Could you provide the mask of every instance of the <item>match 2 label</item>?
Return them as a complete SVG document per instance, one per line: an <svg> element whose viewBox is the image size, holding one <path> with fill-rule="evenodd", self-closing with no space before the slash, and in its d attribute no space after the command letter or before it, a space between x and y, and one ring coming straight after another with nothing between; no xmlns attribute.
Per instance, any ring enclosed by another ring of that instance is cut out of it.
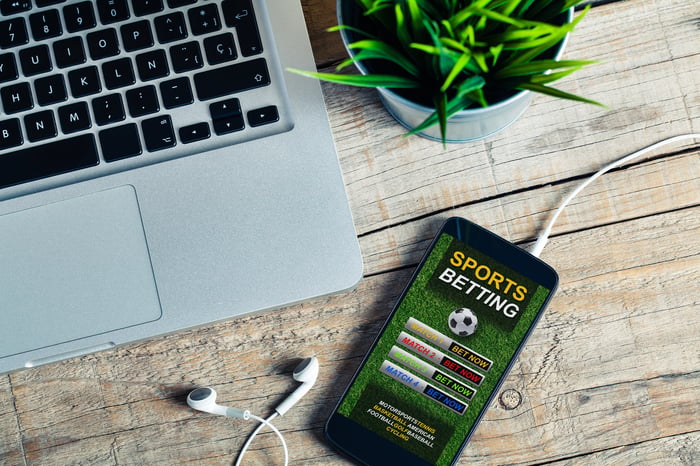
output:
<svg viewBox="0 0 700 466"><path fill-rule="evenodd" d="M478 387L483 382L484 376L449 357L437 349L427 344L422 342L406 332L402 331L397 339L397 343L411 352L427 359L442 367L449 369L453 373Z"/></svg>
<svg viewBox="0 0 700 466"><path fill-rule="evenodd" d="M491 360L477 353L427 325L412 317L410 317L405 325L406 329L424 338L428 341L447 351L459 357L465 361L480 369L488 372L494 363Z"/></svg>
<svg viewBox="0 0 700 466"><path fill-rule="evenodd" d="M424 380L396 366L388 360L384 360L380 368L381 372L413 390L426 396L461 415L466 411L468 404L456 399L428 383Z"/></svg>
<svg viewBox="0 0 700 466"><path fill-rule="evenodd" d="M434 381L456 393L463 396L470 401L476 392L476 390L450 377L444 373L436 369L400 348L396 346L393 346L388 356L393 360L400 363L406 367Z"/></svg>

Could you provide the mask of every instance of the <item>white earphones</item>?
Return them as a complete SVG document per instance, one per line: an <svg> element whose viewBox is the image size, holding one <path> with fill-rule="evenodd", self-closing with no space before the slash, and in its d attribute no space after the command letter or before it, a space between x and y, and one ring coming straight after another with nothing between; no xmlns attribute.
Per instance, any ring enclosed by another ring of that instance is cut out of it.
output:
<svg viewBox="0 0 700 466"><path fill-rule="evenodd" d="M283 415L310 390L318 377L319 369L319 364L316 357L309 357L301 361L293 371L293 379L302 384L275 408L275 412L266 419L254 415L248 410L220 405L216 403L217 392L213 389L208 387L196 388L187 395L187 404L193 409L217 415L236 418L257 420L261 423L251 434L244 445L235 464L239 465L246 450L263 425L269 426L279 437L284 450L285 460L285 466L288 464L288 452L285 440L277 428L269 422L276 416Z"/></svg>

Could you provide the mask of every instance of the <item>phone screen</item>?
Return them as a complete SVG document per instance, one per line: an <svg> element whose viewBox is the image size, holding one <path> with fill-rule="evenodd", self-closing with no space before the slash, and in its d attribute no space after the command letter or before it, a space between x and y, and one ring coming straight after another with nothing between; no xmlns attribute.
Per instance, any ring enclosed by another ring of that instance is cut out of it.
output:
<svg viewBox="0 0 700 466"><path fill-rule="evenodd" d="M337 408L335 414L348 420L347 426L358 425L429 464L447 465L453 462L463 447L556 287L556 273L547 265L503 239L463 219L450 219L436 239ZM330 438L345 450L342 439ZM327 433L333 436L332 416Z"/></svg>

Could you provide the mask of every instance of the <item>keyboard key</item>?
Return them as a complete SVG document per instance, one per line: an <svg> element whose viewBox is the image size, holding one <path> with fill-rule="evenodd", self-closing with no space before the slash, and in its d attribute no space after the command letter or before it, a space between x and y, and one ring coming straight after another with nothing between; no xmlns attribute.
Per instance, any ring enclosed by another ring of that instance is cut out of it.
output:
<svg viewBox="0 0 700 466"><path fill-rule="evenodd" d="M125 20L129 18L130 14L127 0L97 0L97 8L101 23L106 25Z"/></svg>
<svg viewBox="0 0 700 466"><path fill-rule="evenodd" d="M53 112L49 110L45 110L40 112L29 114L24 117L24 122L29 141L33 142L51 138L56 136L57 132Z"/></svg>
<svg viewBox="0 0 700 466"><path fill-rule="evenodd" d="M52 70L53 66L51 61L49 47L45 44L21 50L19 54L20 65L25 76L31 76L47 72Z"/></svg>
<svg viewBox="0 0 700 466"><path fill-rule="evenodd" d="M166 109L170 109L190 104L194 101L190 84L189 79L185 77L181 77L172 80L166 81L160 83L160 91L163 101L164 106Z"/></svg>
<svg viewBox="0 0 700 466"><path fill-rule="evenodd" d="M7 53L0 55L0 83L11 81L18 78L18 72L15 59L13 53Z"/></svg>
<svg viewBox="0 0 700 466"><path fill-rule="evenodd" d="M157 49L136 56L136 64L139 76L142 81L147 81L167 76L170 74L165 51Z"/></svg>
<svg viewBox="0 0 700 466"><path fill-rule="evenodd" d="M37 79L34 83L35 92L38 104L42 106L53 104L67 100L67 91L65 85L63 75L57 74Z"/></svg>
<svg viewBox="0 0 700 466"><path fill-rule="evenodd" d="M21 145L23 142L23 138L20 123L18 117L6 120L0 121L0 150L3 150ZM0 162L3 156L0 156Z"/></svg>
<svg viewBox="0 0 700 466"><path fill-rule="evenodd" d="M125 112L121 95L116 93L93 99L92 104L94 118L97 125L101 126L121 121L125 119Z"/></svg>
<svg viewBox="0 0 700 466"><path fill-rule="evenodd" d="M56 61L56 65L60 68L65 68L85 63L86 58L82 40L80 37L76 36L54 42L53 46L54 56Z"/></svg>
<svg viewBox="0 0 700 466"><path fill-rule="evenodd" d="M225 100L213 103L209 105L209 109L211 118L215 120L218 119L227 118L236 115L240 115L241 113L240 100L235 98Z"/></svg>
<svg viewBox="0 0 700 466"><path fill-rule="evenodd" d="M259 33L251 0L224 0L222 3L222 8L226 25L230 27L235 27L237 33L242 55L246 57L252 56L263 52L263 48Z"/></svg>
<svg viewBox="0 0 700 466"><path fill-rule="evenodd" d="M149 152L153 152L175 146L176 143L175 136L170 116L165 115L145 120L141 123L146 147Z"/></svg>
<svg viewBox="0 0 700 466"><path fill-rule="evenodd" d="M92 2L88 1L82 2L65 6L62 11L68 32L72 33L85 30L90 29L96 26L96 20Z"/></svg>
<svg viewBox="0 0 700 466"><path fill-rule="evenodd" d="M190 125L180 128L178 132L181 142L186 144L206 139L210 137L210 131L209 126L206 122L202 122L196 124Z"/></svg>
<svg viewBox="0 0 700 466"><path fill-rule="evenodd" d="M183 43L170 47L170 53L171 61L174 71L177 73L188 71L200 68L203 66L203 60L198 42L191 42Z"/></svg>
<svg viewBox="0 0 700 466"><path fill-rule="evenodd" d="M81 131L90 128L92 125L89 114L87 102L77 102L59 108L58 110L59 122L63 133L69 134L77 131Z"/></svg>
<svg viewBox="0 0 700 466"><path fill-rule="evenodd" d="M14 14L20 13L25 11L29 11L32 7L31 0L6 0L1 2L0 3L0 13L4 16L8 16Z"/></svg>
<svg viewBox="0 0 700 466"><path fill-rule="evenodd" d="M138 22L123 24L120 29L123 44L126 51L132 51L139 50L153 46L154 43L152 34L150 24L146 19Z"/></svg>
<svg viewBox="0 0 700 466"><path fill-rule="evenodd" d="M211 33L220 30L222 26L218 11L216 4L207 4L194 8L188 9L188 17L191 30L194 35L202 35Z"/></svg>
<svg viewBox="0 0 700 466"><path fill-rule="evenodd" d="M35 0L35 3L37 7L43 7L61 3L62 3L68 0Z"/></svg>
<svg viewBox="0 0 700 466"><path fill-rule="evenodd" d="M262 87L270 84L270 78L265 59L259 58L245 62L198 73L194 75L194 81L197 94L200 100L207 100L259 87Z"/></svg>
<svg viewBox="0 0 700 466"><path fill-rule="evenodd" d="M97 165L99 162L97 150L93 134L85 134L67 139L54 141L46 144L30 147L0 156L0 188L6 187L29 181Z"/></svg>
<svg viewBox="0 0 700 466"><path fill-rule="evenodd" d="M82 68L68 72L68 78L71 91L73 97L78 98L97 93L101 91L101 85L96 65Z"/></svg>
<svg viewBox="0 0 700 466"><path fill-rule="evenodd" d="M142 153L142 147L138 133L138 129L136 123L129 123L127 124L102 130L99 133L100 144L103 156L106 162L111 162L125 158L137 156Z"/></svg>
<svg viewBox="0 0 700 466"><path fill-rule="evenodd" d="M162 11L164 7L162 0L132 0L132 5L133 11L136 16L142 16Z"/></svg>
<svg viewBox="0 0 700 466"><path fill-rule="evenodd" d="M168 6L173 9L192 4L196 3L197 0L168 0Z"/></svg>
<svg viewBox="0 0 700 466"><path fill-rule="evenodd" d="M160 43L166 43L175 41L186 38L188 34L185 22L185 18L182 12L176 12L165 15L156 17L154 21L157 36Z"/></svg>
<svg viewBox="0 0 700 466"><path fill-rule="evenodd" d="M10 48L28 43L29 40L25 22L23 18L15 18L0 22L0 48Z"/></svg>
<svg viewBox="0 0 700 466"><path fill-rule="evenodd" d="M0 91L0 97L2 101L4 110L6 114L10 114L28 110L34 107L30 86L26 81L1 88Z"/></svg>
<svg viewBox="0 0 700 466"><path fill-rule="evenodd" d="M251 127L256 127L272 123L279 121L279 115L277 107L273 105L261 108L252 110L247 112L247 116L248 122Z"/></svg>
<svg viewBox="0 0 700 466"><path fill-rule="evenodd" d="M116 29L112 28L106 28L87 34L87 42L90 55L93 60L98 60L118 55L120 52Z"/></svg>
<svg viewBox="0 0 700 466"><path fill-rule="evenodd" d="M210 65L215 65L234 60L237 58L237 54L232 33L225 33L218 35L205 38L203 43L204 43L205 54Z"/></svg>
<svg viewBox="0 0 700 466"><path fill-rule="evenodd" d="M157 112L160 108L158 103L158 99L154 85L150 85L128 90L126 93L127 105L131 116L136 118L145 115Z"/></svg>
<svg viewBox="0 0 700 466"><path fill-rule="evenodd" d="M217 119L212 121L214 128L215 133L218 135L222 135L237 131L243 130L245 127L245 125L242 114L238 114L230 117Z"/></svg>
<svg viewBox="0 0 700 466"><path fill-rule="evenodd" d="M63 31L58 10L52 9L50 10L46 10L39 13L35 13L29 16L29 20L30 26L34 40L38 41L43 40L61 35Z"/></svg>
<svg viewBox="0 0 700 466"><path fill-rule="evenodd" d="M135 83L135 77L133 67L130 59L128 57L119 59L103 63L102 67L102 71L107 89L114 89L131 85Z"/></svg>

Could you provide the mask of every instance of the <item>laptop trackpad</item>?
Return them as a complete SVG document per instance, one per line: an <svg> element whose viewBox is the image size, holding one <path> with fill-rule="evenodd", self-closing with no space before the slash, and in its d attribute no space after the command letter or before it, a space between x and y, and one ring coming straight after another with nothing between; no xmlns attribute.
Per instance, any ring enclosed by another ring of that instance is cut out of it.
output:
<svg viewBox="0 0 700 466"><path fill-rule="evenodd" d="M156 320L162 316L135 191L130 185L1 216L0 217L0 317L0 357L6 356Z"/></svg>

